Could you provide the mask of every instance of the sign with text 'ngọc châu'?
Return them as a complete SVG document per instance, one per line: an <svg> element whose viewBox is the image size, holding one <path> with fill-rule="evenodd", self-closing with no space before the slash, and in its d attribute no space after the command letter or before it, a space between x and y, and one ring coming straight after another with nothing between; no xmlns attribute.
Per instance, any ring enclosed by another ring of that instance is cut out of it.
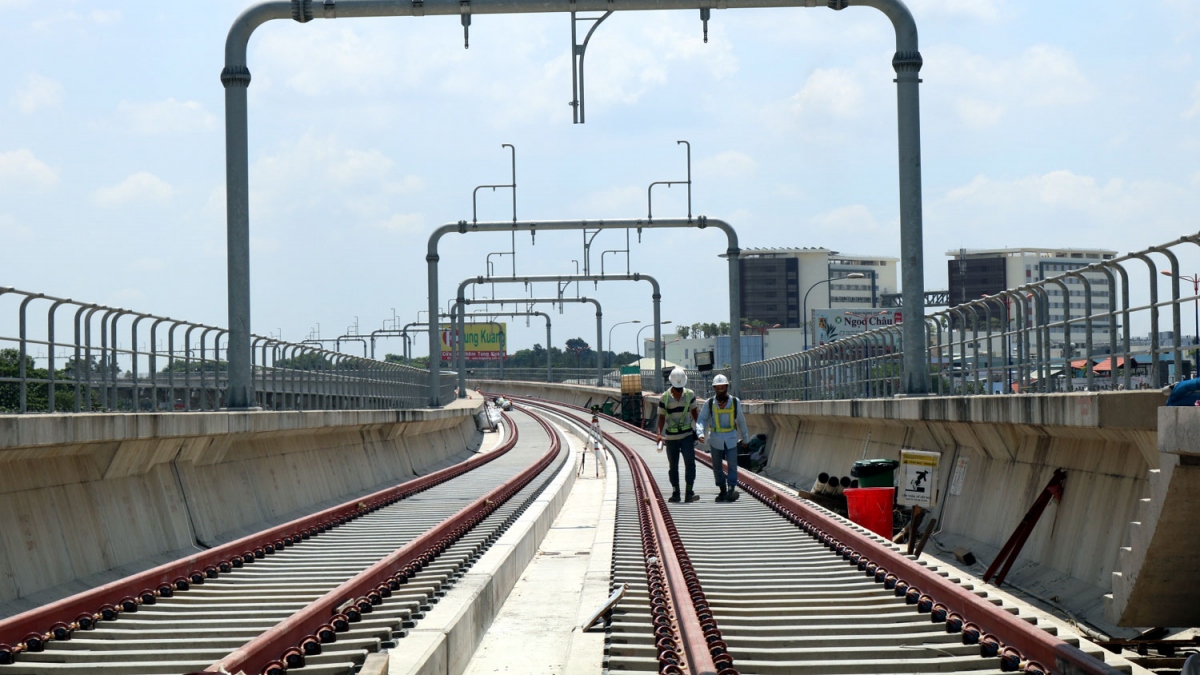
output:
<svg viewBox="0 0 1200 675"><path fill-rule="evenodd" d="M467 360L481 360L498 359L505 354L507 330L505 322L486 322L484 323L466 323L462 337ZM452 349L457 346L458 338L454 329L450 324L442 324L440 328L441 338L441 361L450 361L452 357Z"/></svg>
<svg viewBox="0 0 1200 675"><path fill-rule="evenodd" d="M810 309L813 314L814 344L821 345L854 335L877 329L901 324L903 320L901 311L896 309Z"/></svg>

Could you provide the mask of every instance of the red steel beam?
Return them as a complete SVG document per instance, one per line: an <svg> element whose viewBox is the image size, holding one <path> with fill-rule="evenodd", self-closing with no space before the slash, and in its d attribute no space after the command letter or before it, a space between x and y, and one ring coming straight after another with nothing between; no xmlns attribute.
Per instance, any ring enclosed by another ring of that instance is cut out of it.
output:
<svg viewBox="0 0 1200 675"><path fill-rule="evenodd" d="M373 592L377 592L400 574L406 579L414 573L422 559L428 562L489 515L526 485L551 463L560 450L559 438L550 425L533 414L522 410L539 422L550 438L550 447L539 460L457 513L331 591L208 668L204 672L261 674L273 672L272 667L284 671L283 660L289 651L298 650L301 643L311 638L318 638L320 628L342 614L349 601L359 606L366 599L370 605L381 604L367 598Z"/></svg>
<svg viewBox="0 0 1200 675"><path fill-rule="evenodd" d="M70 639L72 631L78 629L80 620L88 616L93 623L101 619L106 609L113 615L135 610L144 603L143 595L149 592L151 600L164 594L159 589L166 588L172 594L180 580L196 583L272 553L288 539L294 543L395 502L474 469L509 451L519 441L516 428L509 419L512 437L494 451L412 480L207 550L196 555L180 559L25 612L0 621L0 661L26 649L30 640Z"/></svg>

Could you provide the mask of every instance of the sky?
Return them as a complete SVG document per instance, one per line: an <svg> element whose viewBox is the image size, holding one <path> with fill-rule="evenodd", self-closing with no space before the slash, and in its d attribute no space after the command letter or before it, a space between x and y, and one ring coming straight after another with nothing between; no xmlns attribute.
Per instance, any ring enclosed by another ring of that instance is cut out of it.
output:
<svg viewBox="0 0 1200 675"><path fill-rule="evenodd" d="M743 247L820 246L851 254L899 256L893 31L881 12L859 6L836 12L821 8L713 10L705 45L697 12L618 12L598 28L587 50L587 124L572 125L569 15L474 16L468 49L454 17L274 21L258 29L249 48L252 329L293 341L375 330L396 318L406 324L427 306L425 243L437 225L471 218L474 186L510 182L509 143L515 145L520 219L643 217L649 183L687 177L683 138L692 143L693 213L727 220L737 229ZM1012 246L1141 249L1200 231L1200 2L1189 0L1020 2L1012 0L911 0L924 59L921 105L926 288L945 288L947 250ZM224 90L220 82L225 34L246 1L1 0L0 40L6 63L0 77L0 285L225 326ZM714 231L647 231L631 248L629 270L654 275L663 285L663 319L685 324L728 319L723 236ZM570 274L583 253L579 232L517 236L517 274ZM510 249L504 234L474 234L443 239L440 296L444 301L464 277L486 274L486 254ZM579 291L603 302L606 323L651 319L647 283L608 282ZM555 342L595 335L591 307L568 304L561 315L554 308ZM477 205L481 221L512 218L510 193L482 190ZM544 341L543 321L509 320L512 349ZM686 191L655 188L655 215L685 216ZM614 328L616 351L635 349L635 324ZM0 332L12 336L13 303L0 296ZM594 251L625 248L616 232L598 236ZM529 294L519 285L496 287L506 297ZM605 268L625 270L625 258L608 255ZM1200 257L1184 257L1184 272L1200 271ZM512 274L513 260L502 257L496 271Z"/></svg>

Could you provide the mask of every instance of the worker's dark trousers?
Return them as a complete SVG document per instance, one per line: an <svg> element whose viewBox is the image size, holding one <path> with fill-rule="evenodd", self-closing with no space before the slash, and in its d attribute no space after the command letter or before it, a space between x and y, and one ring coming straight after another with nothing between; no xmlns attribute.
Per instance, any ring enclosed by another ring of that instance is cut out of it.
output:
<svg viewBox="0 0 1200 675"><path fill-rule="evenodd" d="M666 450L669 463L669 479L672 486L677 490L679 489L678 460L682 454L684 462L686 487L691 488L695 479L695 435L693 434L684 438L675 440L663 440Z"/></svg>

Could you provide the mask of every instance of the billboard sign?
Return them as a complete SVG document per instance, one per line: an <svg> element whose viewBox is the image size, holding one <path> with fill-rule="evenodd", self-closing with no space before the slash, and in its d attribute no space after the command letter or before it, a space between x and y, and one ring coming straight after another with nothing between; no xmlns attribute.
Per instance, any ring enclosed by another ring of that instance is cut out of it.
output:
<svg viewBox="0 0 1200 675"><path fill-rule="evenodd" d="M483 360L498 359L505 354L507 330L505 322L465 323L463 338L466 360ZM457 344L456 332L450 324L440 324L441 340L441 360L446 363L452 359L453 349Z"/></svg>
<svg viewBox="0 0 1200 675"><path fill-rule="evenodd" d="M813 309L813 318L814 335L813 344L821 345L850 336L860 334L868 331L902 324L902 311L897 309L880 310L876 309Z"/></svg>

